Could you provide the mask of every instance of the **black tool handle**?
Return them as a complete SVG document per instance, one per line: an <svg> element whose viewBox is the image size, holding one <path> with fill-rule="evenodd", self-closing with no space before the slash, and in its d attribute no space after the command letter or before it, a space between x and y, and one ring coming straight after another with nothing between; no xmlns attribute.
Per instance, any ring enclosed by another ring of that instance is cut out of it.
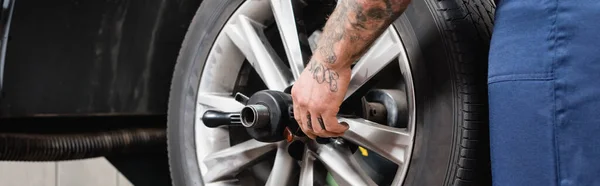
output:
<svg viewBox="0 0 600 186"><path fill-rule="evenodd" d="M229 126L241 126L240 113L232 112L225 112L213 110L207 110L203 115L202 120L204 124L208 127L213 128L226 125Z"/></svg>

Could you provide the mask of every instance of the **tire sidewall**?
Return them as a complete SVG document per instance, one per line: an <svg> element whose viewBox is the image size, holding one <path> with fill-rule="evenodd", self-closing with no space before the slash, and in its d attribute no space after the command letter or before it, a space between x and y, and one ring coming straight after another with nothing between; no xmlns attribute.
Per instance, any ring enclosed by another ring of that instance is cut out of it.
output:
<svg viewBox="0 0 600 186"><path fill-rule="evenodd" d="M405 179L404 185L419 186L444 185L444 180L448 173L449 167L451 147L453 146L453 127L457 122L453 115L453 107L454 103L451 85L437 86L435 81L443 77L451 81L450 63L437 33L438 29L432 14L424 1L413 1L402 16L393 23L405 47L413 78L415 92L416 108L415 136L410 162Z"/></svg>
<svg viewBox="0 0 600 186"><path fill-rule="evenodd" d="M191 23L183 43L174 72L170 94L167 130L169 156L169 160L171 171L171 177L175 186L199 186L204 185L201 176L196 150L195 121L197 97L199 84L207 57L212 46L222 28L233 13L244 0L204 0L201 5Z"/></svg>

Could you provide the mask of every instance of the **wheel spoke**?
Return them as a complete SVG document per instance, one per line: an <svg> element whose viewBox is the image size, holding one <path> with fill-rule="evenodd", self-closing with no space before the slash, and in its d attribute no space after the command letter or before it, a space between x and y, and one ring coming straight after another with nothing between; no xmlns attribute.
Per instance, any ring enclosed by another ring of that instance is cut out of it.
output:
<svg viewBox="0 0 600 186"><path fill-rule="evenodd" d="M262 30L265 26L258 23L245 16L240 15L230 24L223 30L246 57L246 58L258 73L269 89L282 91L291 84L293 77L290 71L276 54L266 38Z"/></svg>
<svg viewBox="0 0 600 186"><path fill-rule="evenodd" d="M390 27L378 38L372 46L362 57L352 69L351 78L348 89L346 95L344 99L346 99L356 91L379 72L400 54L402 48L400 41L393 37L394 31L393 27Z"/></svg>
<svg viewBox="0 0 600 186"><path fill-rule="evenodd" d="M213 94L205 93L200 93L197 98L198 100L197 99L198 104L206 106L211 108L226 112L238 112L242 109L244 105L235 100L233 97L229 96Z"/></svg>
<svg viewBox="0 0 600 186"><path fill-rule="evenodd" d="M236 145L208 155L203 162L209 168L206 175L204 177L205 181L210 182L221 181L225 179L230 179L232 178L245 168L254 164L268 153L276 149L277 149L277 143L265 143L254 140L250 140Z"/></svg>
<svg viewBox="0 0 600 186"><path fill-rule="evenodd" d="M399 165L405 162L405 157L407 149L412 143L412 139L409 134L401 129L391 127L375 123L364 119L358 118L349 119L347 118L340 118L339 122L345 122L350 126L349 130L345 132L343 138L353 142L377 153L382 156Z"/></svg>
<svg viewBox="0 0 600 186"><path fill-rule="evenodd" d="M289 185L295 161L289 154L287 150L287 143L280 143L278 146L277 152L272 170L267 181L266 186L272 186Z"/></svg>
<svg viewBox="0 0 600 186"><path fill-rule="evenodd" d="M291 0L270 0L273 12L279 31L282 41L290 66L293 75L295 79L298 79L300 74L304 68L302 52L300 46L293 6Z"/></svg>
<svg viewBox="0 0 600 186"><path fill-rule="evenodd" d="M348 148L342 147L336 147L330 144L328 145L317 145L318 147L316 151L318 160L321 160L329 172L337 177L342 179L341 181L346 183L349 185L376 185L373 181L363 170L353 157L351 153Z"/></svg>
<svg viewBox="0 0 600 186"><path fill-rule="evenodd" d="M307 149L305 149L302 160L302 164L301 169L299 184L301 186L313 185L314 181L314 162L316 158L315 157L314 153Z"/></svg>
<svg viewBox="0 0 600 186"><path fill-rule="evenodd" d="M237 182L237 180L223 180L225 181L221 181L209 183L208 183L203 186L237 186L240 184L235 182Z"/></svg>

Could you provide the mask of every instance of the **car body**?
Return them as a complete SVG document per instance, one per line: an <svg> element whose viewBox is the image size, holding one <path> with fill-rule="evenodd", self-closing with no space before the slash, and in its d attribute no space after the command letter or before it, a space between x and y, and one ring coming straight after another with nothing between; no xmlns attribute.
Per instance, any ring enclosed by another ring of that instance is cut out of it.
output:
<svg viewBox="0 0 600 186"><path fill-rule="evenodd" d="M10 21L10 28L7 21L3 27L8 34L7 42L3 42L7 52L3 60L4 68L2 94L0 101L0 116L4 118L9 117L97 116L128 115L164 115L166 111L170 82L177 56L189 24L201 1L197 0L177 0L123 1L103 0L97 1L61 0L53 1L19 0L5 0L3 4L12 3L14 7ZM2 20L8 20L11 11L11 7L4 7Z"/></svg>
<svg viewBox="0 0 600 186"><path fill-rule="evenodd" d="M92 1L70 0L45 1L39 0L3 0L0 15L0 33L2 37L0 59L0 119L5 129L3 135L13 135L7 131L21 131L27 134L38 133L52 133L57 135L47 136L34 136L41 140L64 137L59 135L68 132L95 132L101 134L109 131L106 123L110 123L112 129L155 127L164 129L171 78L178 54L188 27L202 0L158 0L134 1L96 0ZM122 154L106 158L135 185L164 185L171 184L165 147L151 149L152 153L141 156ZM35 152L24 144L17 144L10 146L9 141L4 140L0 143L8 152ZM62 160L54 156L42 155L25 161L49 161ZM25 160L24 153L18 156L4 157L4 160ZM165 144L165 137L157 139L159 144ZM76 156L64 157L64 159L75 159ZM22 138L17 135L14 139Z"/></svg>

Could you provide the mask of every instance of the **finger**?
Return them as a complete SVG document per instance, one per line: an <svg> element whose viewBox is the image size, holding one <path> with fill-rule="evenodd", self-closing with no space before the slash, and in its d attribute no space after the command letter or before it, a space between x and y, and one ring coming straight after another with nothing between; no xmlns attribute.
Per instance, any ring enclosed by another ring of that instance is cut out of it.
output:
<svg viewBox="0 0 600 186"><path fill-rule="evenodd" d="M308 112L301 108L299 109L301 109L300 113L301 125L300 125L303 131L309 138L314 139L316 138L316 136L312 130L312 127L309 114L308 113Z"/></svg>
<svg viewBox="0 0 600 186"><path fill-rule="evenodd" d="M301 135L300 132L301 130L303 135L304 134L301 117L300 110L298 104L294 103L292 112L295 122L296 120L296 125L298 126L295 131L292 131L294 135Z"/></svg>
<svg viewBox="0 0 600 186"><path fill-rule="evenodd" d="M313 114L312 118L313 130L315 134L321 137L332 137L339 136L339 134L336 134L332 132L326 130L326 127L324 127L324 122L320 115L314 114Z"/></svg>
<svg viewBox="0 0 600 186"><path fill-rule="evenodd" d="M307 137L308 135L311 139L315 139L317 135L315 134L314 129L313 120L310 113L308 112L306 112L306 120L305 125L307 128L307 133L308 131Z"/></svg>
<svg viewBox="0 0 600 186"><path fill-rule="evenodd" d="M323 120L321 116L320 115L317 119L320 126L322 130L327 130Z"/></svg>
<svg viewBox="0 0 600 186"><path fill-rule="evenodd" d="M312 119L311 114L307 112L306 117L306 123L305 121L307 128L311 131L313 131Z"/></svg>
<svg viewBox="0 0 600 186"><path fill-rule="evenodd" d="M345 123L339 123L336 117L332 115L324 115L326 116L322 116L323 121L325 126L327 130L328 131L332 133L341 135L342 134L347 130L348 130L349 126Z"/></svg>
<svg viewBox="0 0 600 186"><path fill-rule="evenodd" d="M308 130L308 129L304 123L303 116L305 115L302 108L298 102L294 100L293 103L293 108L294 118L296 121L299 127L303 132L304 134L308 136L311 134Z"/></svg>
<svg viewBox="0 0 600 186"><path fill-rule="evenodd" d="M299 106L297 105L299 104L294 103L293 106L293 112L294 118L299 126L300 126L301 129L302 127L301 112L300 112L301 110Z"/></svg>

